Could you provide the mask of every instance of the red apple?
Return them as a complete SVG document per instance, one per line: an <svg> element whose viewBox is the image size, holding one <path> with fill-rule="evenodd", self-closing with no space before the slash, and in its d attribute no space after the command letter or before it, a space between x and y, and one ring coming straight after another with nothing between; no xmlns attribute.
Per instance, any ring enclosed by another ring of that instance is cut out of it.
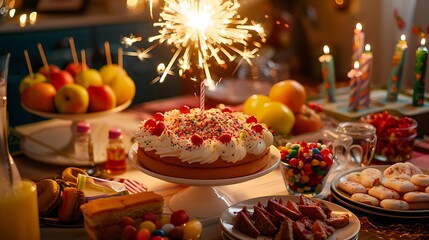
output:
<svg viewBox="0 0 429 240"><path fill-rule="evenodd" d="M110 86L104 84L98 86L92 85L87 88L87 89L89 96L89 112L105 111L114 108L116 105L116 96Z"/></svg>
<svg viewBox="0 0 429 240"><path fill-rule="evenodd" d="M49 65L49 73L51 73L61 71L61 70L58 66L54 65ZM44 66L40 67L40 68L38 72L42 74L47 77L48 77L48 74Z"/></svg>
<svg viewBox="0 0 429 240"><path fill-rule="evenodd" d="M87 91L83 86L76 84L67 84L60 88L57 92L55 99L55 105L57 109L60 113L72 114L83 113L87 112L89 104L89 95Z"/></svg>
<svg viewBox="0 0 429 240"><path fill-rule="evenodd" d="M51 84L55 87L57 91L63 86L67 84L72 84L74 83L74 79L72 75L69 72L62 70L61 71L53 72L50 73L50 78L49 80Z"/></svg>
<svg viewBox="0 0 429 240"><path fill-rule="evenodd" d="M33 84L26 88L21 94L21 100L22 104L31 109L46 112L55 112L55 107L54 100L57 92L55 88L52 84L45 82L39 82L34 84Z"/></svg>
<svg viewBox="0 0 429 240"><path fill-rule="evenodd" d="M82 63L72 63L74 62L71 63L67 65L65 70L68 72L74 77L82 71ZM85 69L86 69L90 68L86 65Z"/></svg>

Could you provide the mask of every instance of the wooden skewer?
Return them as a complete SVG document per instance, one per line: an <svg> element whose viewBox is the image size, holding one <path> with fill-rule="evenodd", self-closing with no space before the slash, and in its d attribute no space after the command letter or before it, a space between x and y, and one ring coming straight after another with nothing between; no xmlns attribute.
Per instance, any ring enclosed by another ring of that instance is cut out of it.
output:
<svg viewBox="0 0 429 240"><path fill-rule="evenodd" d="M49 76L50 69L49 71L49 65L46 58L43 48L41 44L42 43L38 43L37 47L38 47L39 52L42 59L43 64L46 71Z"/></svg>
<svg viewBox="0 0 429 240"><path fill-rule="evenodd" d="M25 58L29 73L32 79L33 78L34 78L33 70L31 64L30 59L28 53L28 51L26 50L24 50L24 54Z"/></svg>
<svg viewBox="0 0 429 240"><path fill-rule="evenodd" d="M88 70L85 68L87 68L86 61L86 54L84 49L81 50L82 67L82 71Z"/></svg>
<svg viewBox="0 0 429 240"><path fill-rule="evenodd" d="M110 50L110 45L108 41L107 40L104 44L105 48L105 52L106 56L107 65L111 65L112 63L111 55Z"/></svg>
<svg viewBox="0 0 429 240"><path fill-rule="evenodd" d="M123 66L123 50L120 46L118 49L118 66L122 68Z"/></svg>
<svg viewBox="0 0 429 240"><path fill-rule="evenodd" d="M74 64L78 64L79 62L78 63L78 58L75 46L74 40L71 36L69 39L69 42L71 50L73 60Z"/></svg>

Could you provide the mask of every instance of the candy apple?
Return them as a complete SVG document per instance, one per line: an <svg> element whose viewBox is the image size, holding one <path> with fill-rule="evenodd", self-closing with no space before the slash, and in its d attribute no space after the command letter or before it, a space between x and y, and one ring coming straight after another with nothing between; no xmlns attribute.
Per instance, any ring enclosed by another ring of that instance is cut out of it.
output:
<svg viewBox="0 0 429 240"><path fill-rule="evenodd" d="M76 84L67 84L59 89L55 97L55 105L59 113L70 113L74 114L79 113L83 113L87 112L89 104L89 95L87 91L83 86Z"/></svg>
<svg viewBox="0 0 429 240"><path fill-rule="evenodd" d="M82 67L82 63L72 63L74 62L70 63L66 66L65 70L68 72L74 77L81 72L83 68ZM86 65L84 69L88 69L89 67Z"/></svg>
<svg viewBox="0 0 429 240"><path fill-rule="evenodd" d="M49 73L51 73L61 71L61 70L58 66L54 65L49 65ZM42 74L47 77L48 77L48 74L44 66L40 67L38 72Z"/></svg>
<svg viewBox="0 0 429 240"><path fill-rule="evenodd" d="M36 83L41 82L46 82L47 80L47 79L43 74L39 73L34 73L33 76L29 75L25 76L21 81L19 86L19 90L21 94L27 87L28 87Z"/></svg>
<svg viewBox="0 0 429 240"><path fill-rule="evenodd" d="M120 105L121 105L129 100L133 99L135 95L136 89L134 82L128 75L117 75L109 84L116 96L117 103L115 104Z"/></svg>
<svg viewBox="0 0 429 240"><path fill-rule="evenodd" d="M268 97L268 96L257 94L255 94L251 96L245 101L243 108L243 112L249 115L251 115L255 116L264 104L271 101Z"/></svg>
<svg viewBox="0 0 429 240"><path fill-rule="evenodd" d="M76 83L86 88L87 88L91 85L102 85L103 83L102 77L101 76L99 72L95 69L89 69L82 71L77 75L76 76L76 80L75 78Z"/></svg>
<svg viewBox="0 0 429 240"><path fill-rule="evenodd" d="M91 85L93 86L89 86L87 90L89 95L89 112L94 112L108 110L114 108L116 105L116 96L115 94L109 85L103 84L104 85L97 86Z"/></svg>
<svg viewBox="0 0 429 240"><path fill-rule="evenodd" d="M294 135L303 134L303 133L312 132L320 130L323 126L323 124L319 114L317 114L314 110L310 108L306 105L303 105L301 109L298 113L295 113L295 123L293 126L291 133Z"/></svg>
<svg viewBox="0 0 429 240"><path fill-rule="evenodd" d="M264 104L261 109L257 112L256 117L259 122L264 123L272 128L276 132L274 133L285 135L289 134L295 122L295 117L293 113L290 108L283 104L279 102L270 101Z"/></svg>
<svg viewBox="0 0 429 240"><path fill-rule="evenodd" d="M60 71L52 72L50 74L49 82L55 87L57 91L63 86L67 84L72 84L74 83L74 79L72 75L68 72L63 70Z"/></svg>
<svg viewBox="0 0 429 240"><path fill-rule="evenodd" d="M118 75L126 76L127 74L127 73L124 68L121 67L116 64L112 64L108 65L104 65L102 68L101 66L100 70L99 70L102 77L104 83L108 84Z"/></svg>
<svg viewBox="0 0 429 240"><path fill-rule="evenodd" d="M31 109L46 112L55 112L55 107L54 100L57 92L54 86L47 82L39 82L31 85L24 90L21 94L21 98L22 104Z"/></svg>

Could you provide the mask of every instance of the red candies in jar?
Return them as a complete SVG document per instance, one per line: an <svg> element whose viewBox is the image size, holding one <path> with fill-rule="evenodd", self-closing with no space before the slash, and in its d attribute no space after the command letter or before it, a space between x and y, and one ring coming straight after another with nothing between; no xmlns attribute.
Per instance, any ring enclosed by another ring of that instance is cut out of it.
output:
<svg viewBox="0 0 429 240"><path fill-rule="evenodd" d="M322 191L327 179L326 178L333 163L333 155L329 149L324 145L319 143L311 142L310 143L304 142L290 143L290 142L283 146L278 147L281 155L281 163L282 175L288 190L291 194L304 194L311 197L316 195Z"/></svg>
<svg viewBox="0 0 429 240"><path fill-rule="evenodd" d="M386 111L381 113L374 113L361 118L361 121L372 124L376 128L377 142L375 152L375 159L380 161L395 162L403 162L409 160L412 156L414 146L414 142L417 135L417 123L414 119L407 117L400 118L392 115Z"/></svg>

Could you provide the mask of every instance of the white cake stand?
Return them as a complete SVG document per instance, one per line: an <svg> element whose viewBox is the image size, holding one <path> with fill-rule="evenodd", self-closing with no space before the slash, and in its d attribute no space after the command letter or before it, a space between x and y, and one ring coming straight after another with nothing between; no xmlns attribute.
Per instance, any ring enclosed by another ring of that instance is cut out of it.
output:
<svg viewBox="0 0 429 240"><path fill-rule="evenodd" d="M71 123L66 122L62 123L57 123L50 125L23 137L21 141L21 149L24 154L32 159L46 163L57 165L72 166L89 166L93 164L89 159L76 159L74 152L75 132L77 123L86 120L105 116L122 111L129 107L131 103L131 100L121 105L109 110L104 111L80 114L66 114L43 112L34 110L22 105L25 110L31 113L45 118L67 120L71 120ZM91 125L91 134L94 142L99 143L99 138L107 139L108 126L95 126ZM100 155L100 151L94 147L94 163L96 164L105 161Z"/></svg>
<svg viewBox="0 0 429 240"><path fill-rule="evenodd" d="M135 168L153 177L166 181L191 187L189 187L177 193L170 199L169 206L172 211L183 209L191 216L200 219L210 219L217 218L230 206L234 203L232 199L226 193L215 187L239 183L262 176L272 171L277 168L280 161L280 154L277 148L273 146L270 147L271 158L269 163L265 168L258 172L250 175L235 178L206 180L192 179L178 178L162 175L149 170L140 164L137 160L137 153L138 145L134 144L130 149L129 156L129 160Z"/></svg>

